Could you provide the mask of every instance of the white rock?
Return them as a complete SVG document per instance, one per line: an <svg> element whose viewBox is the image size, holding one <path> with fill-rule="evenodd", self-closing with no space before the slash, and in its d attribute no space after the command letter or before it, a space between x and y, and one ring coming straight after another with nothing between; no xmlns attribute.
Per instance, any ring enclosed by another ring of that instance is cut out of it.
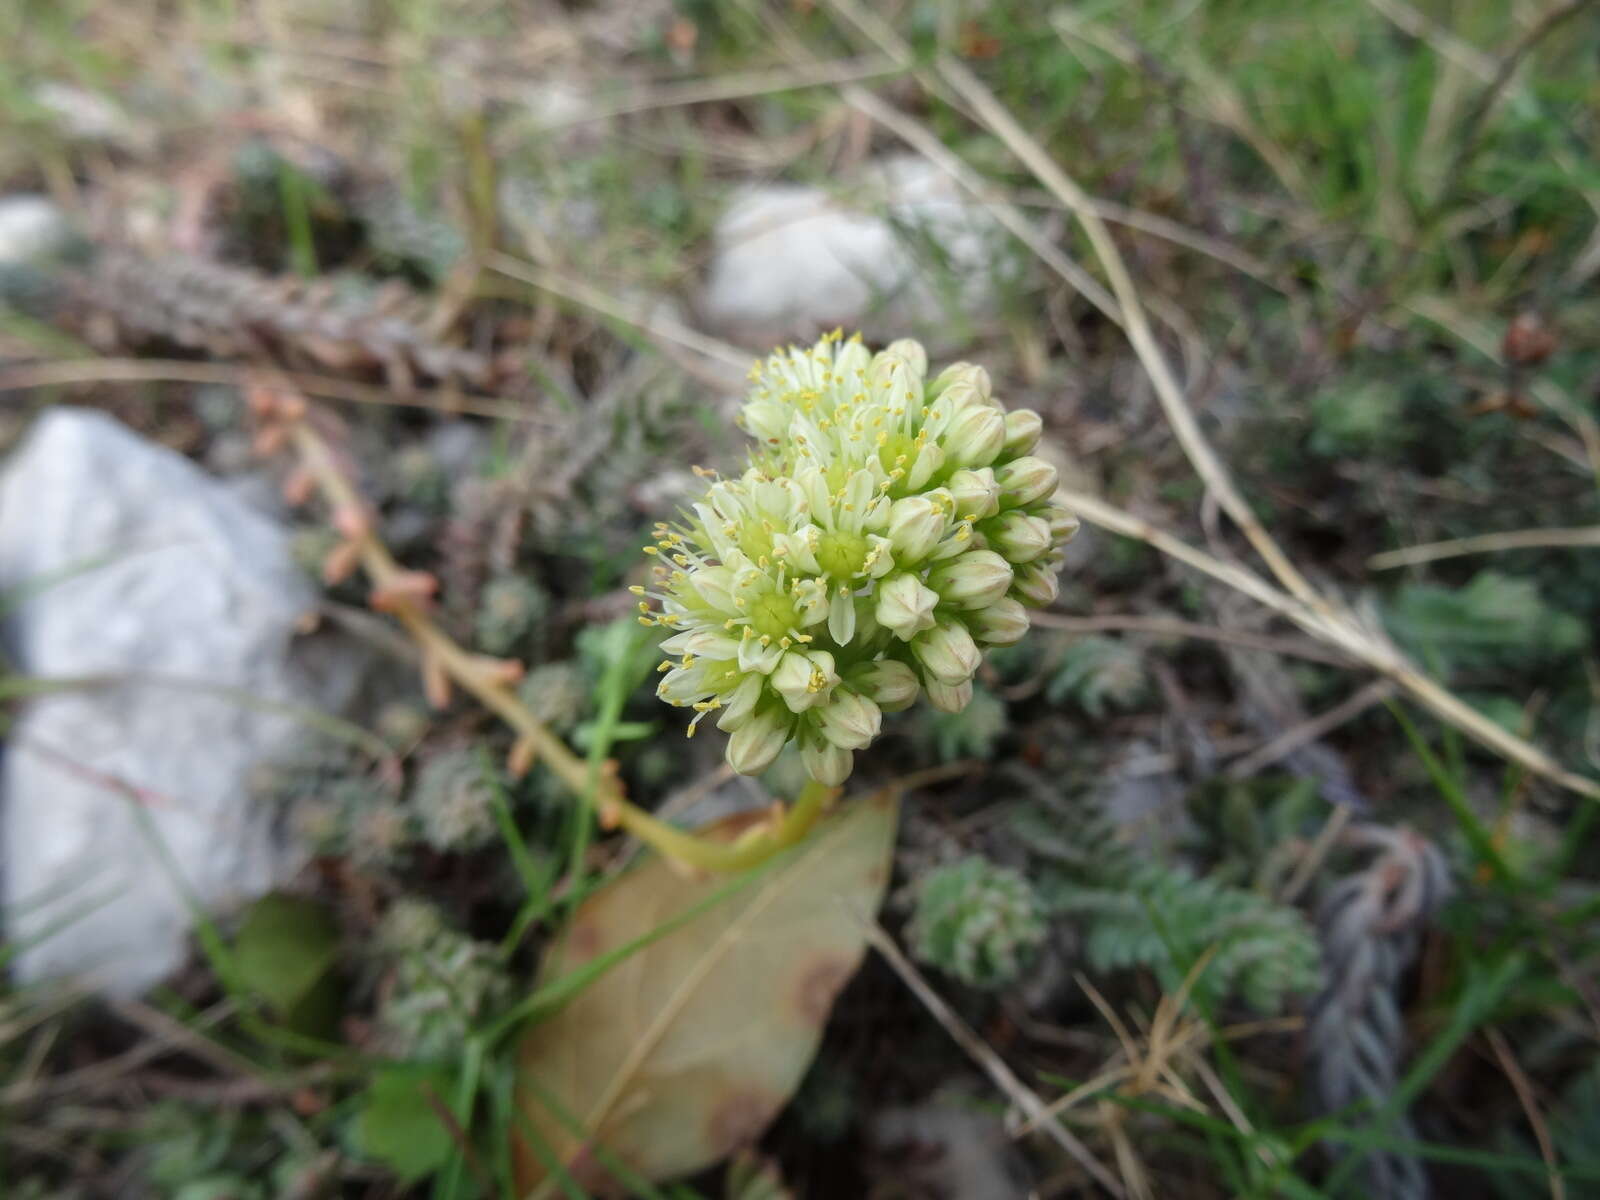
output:
<svg viewBox="0 0 1600 1200"><path fill-rule="evenodd" d="M339 707L355 688L355 661L347 648L295 639L295 626L315 598L290 561L286 533L271 520L177 454L153 445L103 414L59 407L42 415L0 478L0 590L19 599L3 629L17 670L36 678L121 677L122 683L42 696L25 706L0 759L0 895L19 980L67 976L116 996L136 995L182 963L191 920L180 887L208 908L221 908L265 891L297 869L302 857L274 831L273 814L252 806L245 780L253 765L284 754L307 733L300 720L272 706ZM180 885L135 815L140 810L182 876ZM184 680L204 683L209 691L175 686Z"/></svg>
<svg viewBox="0 0 1600 1200"><path fill-rule="evenodd" d="M62 211L46 197L34 194L17 194L0 198L0 264L33 262L53 254L65 244L69 237L69 225Z"/></svg>
<svg viewBox="0 0 1600 1200"><path fill-rule="evenodd" d="M804 185L758 185L740 191L713 231L713 257L700 308L710 328L753 349L811 337L837 326L884 338L919 333L936 343L991 315L998 299L997 276L1010 261L1003 232L985 209L970 202L946 174L921 158L896 157L868 165L849 199Z"/></svg>
<svg viewBox="0 0 1600 1200"><path fill-rule="evenodd" d="M149 149L151 139L149 132L140 128L119 105L103 94L89 91L72 84L51 80L38 85L33 95L33 101L56 117L61 132L81 140Z"/></svg>

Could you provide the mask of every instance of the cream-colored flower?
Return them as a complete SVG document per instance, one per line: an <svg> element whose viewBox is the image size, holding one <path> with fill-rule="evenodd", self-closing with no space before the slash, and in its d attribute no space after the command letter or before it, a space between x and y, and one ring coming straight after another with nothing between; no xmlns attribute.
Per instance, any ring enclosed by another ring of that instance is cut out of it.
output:
<svg viewBox="0 0 1600 1200"><path fill-rule="evenodd" d="M690 734L708 712L730 737L727 759L741 773L763 771L792 740L814 780L834 786L849 776L854 753L876 738L883 713L908 706L921 691L940 709L959 712L969 700L982 646L1011 645L1027 630L1026 607L1054 600L1061 545L1077 527L1069 511L1052 501L1056 469L1032 454L1043 429L1037 413L1003 408L983 367L958 362L928 382L926 353L916 341L896 341L877 354L835 333L808 348L775 353L751 370L752 388L739 420L757 442L748 469L729 479L699 470L709 483L682 523L656 526L654 587L641 589L641 621L669 629L658 696L696 711Z"/></svg>

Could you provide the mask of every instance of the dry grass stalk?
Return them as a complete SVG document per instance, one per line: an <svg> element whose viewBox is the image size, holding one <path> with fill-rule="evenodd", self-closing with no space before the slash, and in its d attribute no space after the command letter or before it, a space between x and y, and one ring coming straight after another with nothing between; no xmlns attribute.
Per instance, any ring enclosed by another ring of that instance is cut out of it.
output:
<svg viewBox="0 0 1600 1200"><path fill-rule="evenodd" d="M1472 536L1416 545L1371 556L1366 565L1375 570L1384 570L1465 556L1523 549L1600 547L1600 526L1520 530Z"/></svg>
<svg viewBox="0 0 1600 1200"><path fill-rule="evenodd" d="M957 1043L1025 1115L1032 1126L1042 1129L1102 1186L1119 1198L1127 1195L1122 1186L1090 1152L1087 1147L1050 1112L1040 1097L1025 1085L986 1042L971 1029L938 994L882 928L874 922L868 922L867 937L902 980Z"/></svg>

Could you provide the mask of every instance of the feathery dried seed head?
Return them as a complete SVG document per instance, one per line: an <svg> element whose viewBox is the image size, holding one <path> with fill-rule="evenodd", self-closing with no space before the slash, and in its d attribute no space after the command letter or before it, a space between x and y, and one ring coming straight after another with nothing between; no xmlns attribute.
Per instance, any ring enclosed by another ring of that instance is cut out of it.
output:
<svg viewBox="0 0 1600 1200"><path fill-rule="evenodd" d="M916 341L898 341L876 354L836 332L809 348L775 353L754 368L740 423L759 443L746 470L730 479L697 469L709 484L681 523L656 526L654 587L638 589L642 623L668 628L659 697L696 711L690 734L708 713L730 735L728 762L744 774L764 770L788 742L796 743L814 780L834 786L850 775L853 756L878 734L882 712L907 707L922 689L945 712L965 707L983 647L1014 644L1028 627L1025 608L1053 601L1063 546L1077 523L1054 501L1055 467L1032 454L1042 429L1037 413L1004 410L983 367L956 363L929 381L926 353Z"/></svg>

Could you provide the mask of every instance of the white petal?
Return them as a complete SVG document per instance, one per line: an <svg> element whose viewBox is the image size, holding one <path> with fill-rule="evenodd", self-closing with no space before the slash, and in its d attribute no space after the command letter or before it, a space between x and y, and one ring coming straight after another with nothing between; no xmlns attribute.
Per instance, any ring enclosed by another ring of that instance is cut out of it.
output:
<svg viewBox="0 0 1600 1200"><path fill-rule="evenodd" d="M769 674L776 668L784 653L783 648L774 641L763 647L759 638L753 637L742 640L739 644L737 655L739 665L742 670L759 672L764 675Z"/></svg>
<svg viewBox="0 0 1600 1200"><path fill-rule="evenodd" d="M850 642L854 635L856 622L856 607L852 596L836 589L829 603L828 622L828 633L838 645L843 646Z"/></svg>

